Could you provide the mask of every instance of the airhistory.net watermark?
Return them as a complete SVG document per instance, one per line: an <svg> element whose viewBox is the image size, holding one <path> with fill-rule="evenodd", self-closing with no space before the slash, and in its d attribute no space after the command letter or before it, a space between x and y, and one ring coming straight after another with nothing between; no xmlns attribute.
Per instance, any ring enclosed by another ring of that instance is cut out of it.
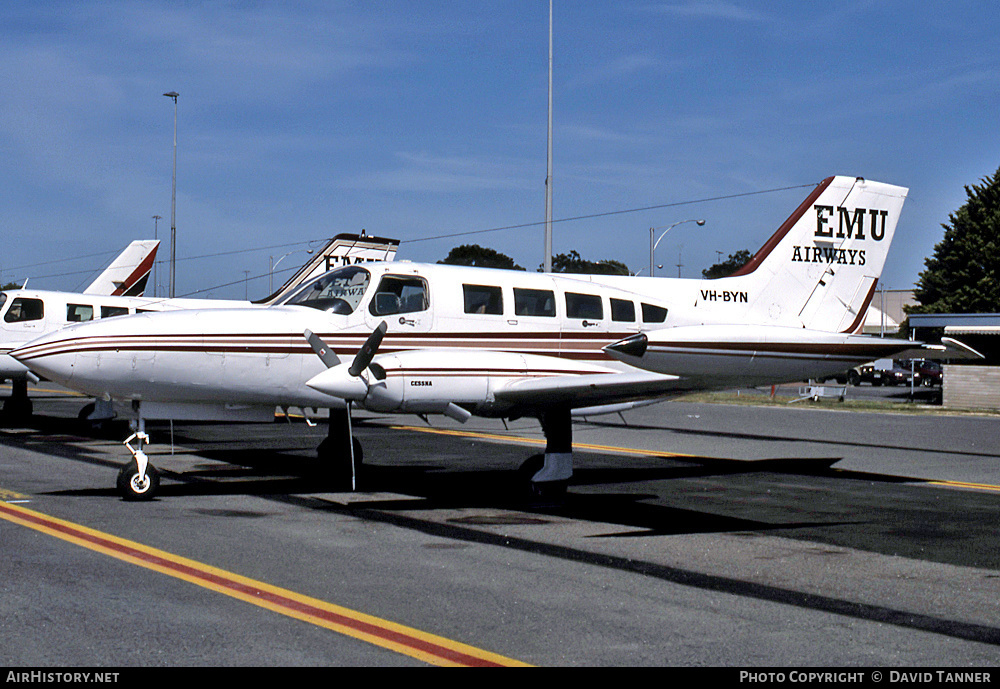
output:
<svg viewBox="0 0 1000 689"><path fill-rule="evenodd" d="M6 674L6 683L58 683L73 684L96 683L117 683L120 672L87 672L65 671L46 671L42 670L22 671L9 670Z"/></svg>

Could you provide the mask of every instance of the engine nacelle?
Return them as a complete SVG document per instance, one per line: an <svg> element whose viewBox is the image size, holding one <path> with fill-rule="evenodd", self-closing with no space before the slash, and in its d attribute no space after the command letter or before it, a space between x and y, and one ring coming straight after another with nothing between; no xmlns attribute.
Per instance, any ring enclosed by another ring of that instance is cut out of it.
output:
<svg viewBox="0 0 1000 689"><path fill-rule="evenodd" d="M347 363L333 366L308 381L307 386L329 395L352 401L371 411L413 413L442 413L457 418L464 415L458 409L487 414L502 413L505 404L497 402L495 393L518 381L530 378L609 372L605 367L545 356L493 351L476 352L467 350L412 350L377 355L366 370L357 377L349 375Z"/></svg>

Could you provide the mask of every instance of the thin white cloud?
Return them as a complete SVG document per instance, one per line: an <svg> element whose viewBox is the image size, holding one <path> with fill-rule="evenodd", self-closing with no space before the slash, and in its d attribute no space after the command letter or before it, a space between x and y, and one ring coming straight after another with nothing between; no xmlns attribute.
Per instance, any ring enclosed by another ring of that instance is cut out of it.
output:
<svg viewBox="0 0 1000 689"><path fill-rule="evenodd" d="M516 159L449 156L440 156L424 153L400 152L395 155L395 165L350 178L335 180L334 185L341 188L421 193L455 194L479 191L522 190L533 188L534 184L524 176L524 171L530 163Z"/></svg>
<svg viewBox="0 0 1000 689"><path fill-rule="evenodd" d="M685 3L668 3L657 5L651 8L660 13L699 19L719 19L728 21L749 22L766 22L771 21L771 17L765 13L734 3L715 0L691 0Z"/></svg>

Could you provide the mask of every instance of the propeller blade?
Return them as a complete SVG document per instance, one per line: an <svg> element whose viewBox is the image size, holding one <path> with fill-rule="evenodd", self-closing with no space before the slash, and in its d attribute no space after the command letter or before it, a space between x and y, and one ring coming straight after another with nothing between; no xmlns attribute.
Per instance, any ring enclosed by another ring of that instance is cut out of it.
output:
<svg viewBox="0 0 1000 689"><path fill-rule="evenodd" d="M340 364L341 362L339 358L318 335L307 329L304 334L311 347L328 369Z"/></svg>
<svg viewBox="0 0 1000 689"><path fill-rule="evenodd" d="M378 349L387 330L387 323L383 320L369 337L357 354L348 371L351 376L356 377L360 375L370 364Z"/></svg>

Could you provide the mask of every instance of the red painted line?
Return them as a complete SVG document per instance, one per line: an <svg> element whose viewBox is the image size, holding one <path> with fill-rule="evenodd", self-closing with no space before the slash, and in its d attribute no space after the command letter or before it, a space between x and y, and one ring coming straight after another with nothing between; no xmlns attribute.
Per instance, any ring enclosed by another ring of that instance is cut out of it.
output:
<svg viewBox="0 0 1000 689"><path fill-rule="evenodd" d="M0 517L28 526L98 551L235 596L240 599L303 619L316 619L347 630L356 638L367 638L388 648L439 664L473 667L500 667L522 664L510 659L385 621L380 622L366 615L343 609L335 610L308 599L259 582L228 574L220 570L120 539L102 535L98 532L21 507L0 502Z"/></svg>

